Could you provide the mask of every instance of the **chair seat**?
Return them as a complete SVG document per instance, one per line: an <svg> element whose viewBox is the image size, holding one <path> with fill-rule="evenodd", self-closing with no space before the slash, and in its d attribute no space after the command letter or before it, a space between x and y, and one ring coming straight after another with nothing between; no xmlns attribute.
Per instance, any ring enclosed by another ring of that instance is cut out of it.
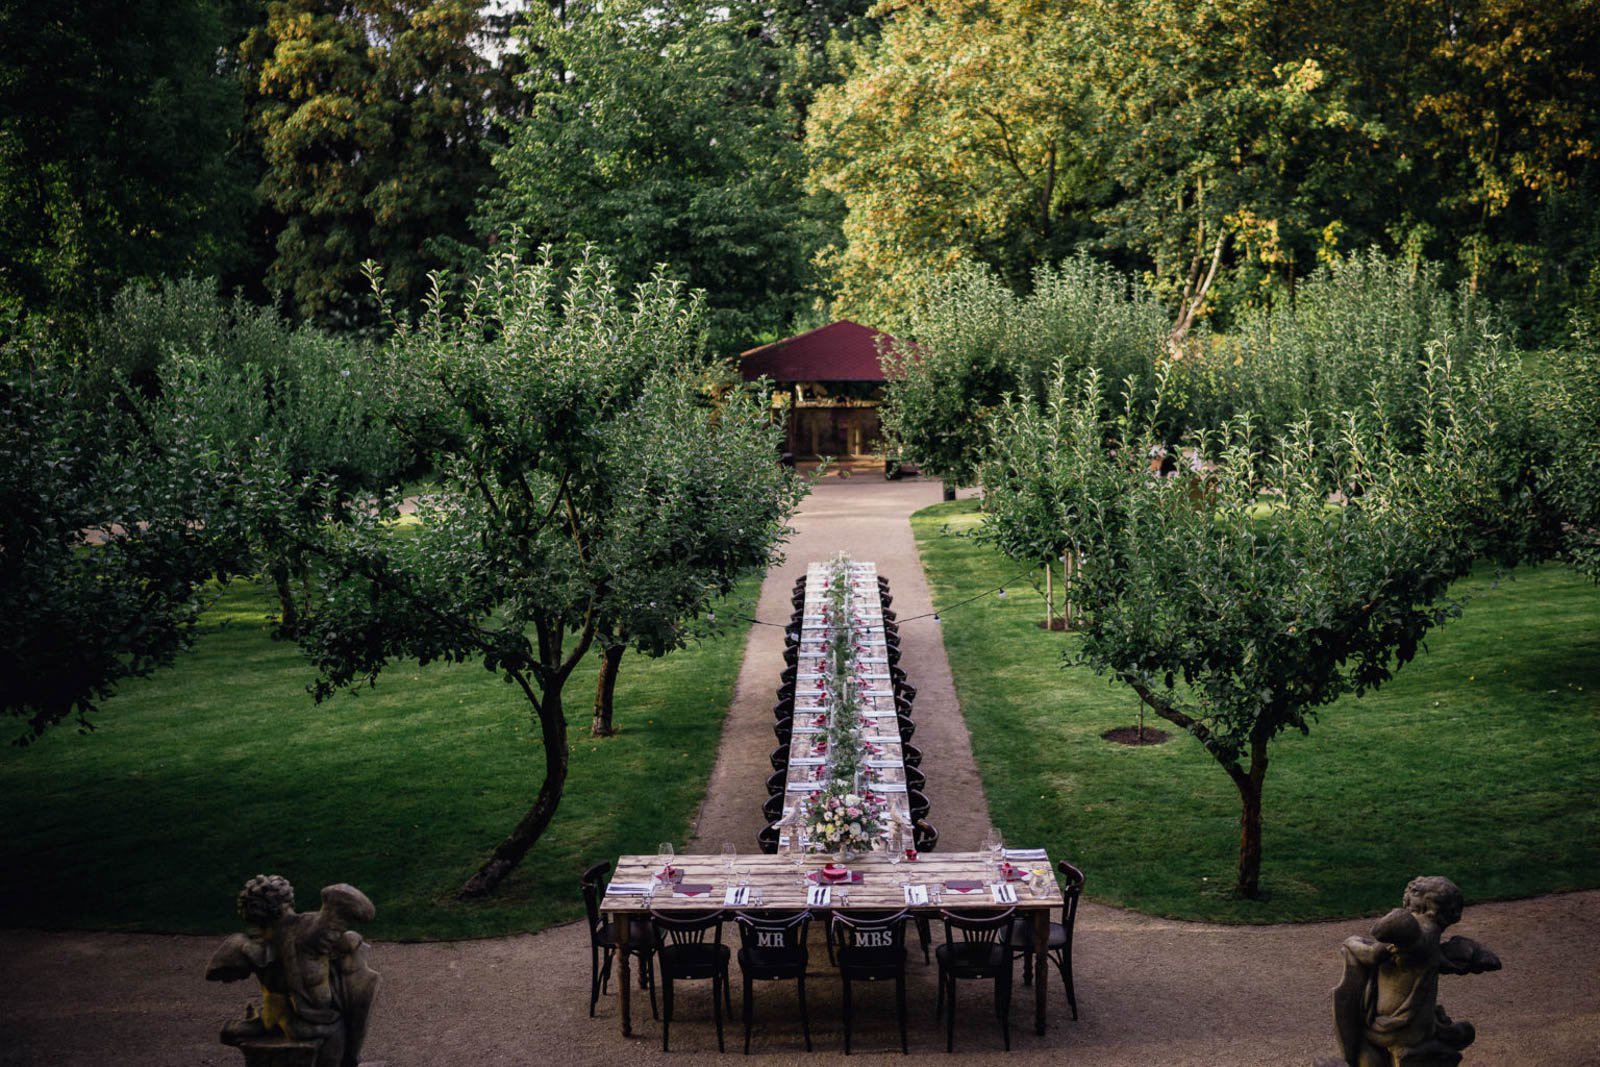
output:
<svg viewBox="0 0 1600 1067"><path fill-rule="evenodd" d="M1011 955L1007 947L998 943L957 943L939 945L934 954L945 972L956 977L971 978L987 978L1010 970Z"/></svg>
<svg viewBox="0 0 1600 1067"><path fill-rule="evenodd" d="M672 977L688 980L709 978L721 974L727 969L731 954L728 946L712 944L681 944L662 946L659 951L663 973L670 972Z"/></svg>
<svg viewBox="0 0 1600 1067"><path fill-rule="evenodd" d="M653 936L648 923L636 921L630 925L628 948L639 953L653 951L654 945ZM605 920L594 936L595 943L603 947L616 947L616 925L610 920Z"/></svg>
<svg viewBox="0 0 1600 1067"><path fill-rule="evenodd" d="M757 952L742 948L738 954L739 968L749 978L763 980L790 980L805 976L809 954L803 949L770 949Z"/></svg>
<svg viewBox="0 0 1600 1067"><path fill-rule="evenodd" d="M1018 919L1013 925L1011 935L1013 949L1020 951L1025 949L1030 951L1034 948L1033 931L1033 921L1029 919ZM1059 923L1052 921L1049 925L1049 939L1047 943L1047 950L1058 950L1065 947L1066 937L1064 927Z"/></svg>

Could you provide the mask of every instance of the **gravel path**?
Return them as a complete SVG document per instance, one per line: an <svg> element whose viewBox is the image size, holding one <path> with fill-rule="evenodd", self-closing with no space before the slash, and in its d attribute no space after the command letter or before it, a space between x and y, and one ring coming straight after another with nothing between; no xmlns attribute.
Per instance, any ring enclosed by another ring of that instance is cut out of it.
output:
<svg viewBox="0 0 1600 1067"><path fill-rule="evenodd" d="M1059 985L1051 990L1049 1031L1041 1038L1031 1032L1031 996L1013 1004L1013 1051L1005 1063L1114 1067L1306 1064L1332 1049L1330 990L1340 976L1338 943L1369 928L1371 919L1276 927L1230 927L1165 921L1094 905L1081 909L1075 962L1081 1021L1071 1021ZM581 923L536 934L470 942L376 944L370 958L384 978L366 1061L398 1066L662 1063L658 1027L635 1001L635 1039L618 1036L615 992L601 1000L598 1019L587 1017L588 952ZM0 1064L76 1067L238 1064L238 1054L215 1043L216 1031L251 994L245 987L205 984L200 973L218 938L0 930ZM1568 1067L1600 1062L1600 890L1470 907L1459 930L1496 950L1506 966L1499 974L1443 980L1441 998L1454 1016L1476 1022L1480 1035L1467 1063ZM843 549L876 561L891 581L901 618L927 611L927 591L904 516L939 498L937 483L827 479L805 506L787 565L768 577L759 617L787 618L789 585L805 562ZM988 819L936 627L919 622L902 628L904 663L918 691L917 716L937 824L951 848L973 847ZM701 847L753 841L770 747L770 703L779 667L780 630L755 627L699 828ZM791 988L760 987L754 1050L765 1063L809 1062L800 1041ZM870 988L859 996L855 1047L865 1063L899 1063L891 997ZM681 991L671 1059L699 1063L717 1054L707 995L692 984ZM957 1050L995 1064L1004 1055L986 991L962 989ZM912 957L909 997L913 1054L942 1051L944 1039L933 1018L933 969ZM837 986L820 951L814 956L811 1014L818 1055L839 1054ZM738 1028L729 1027L729 1053L741 1048Z"/></svg>

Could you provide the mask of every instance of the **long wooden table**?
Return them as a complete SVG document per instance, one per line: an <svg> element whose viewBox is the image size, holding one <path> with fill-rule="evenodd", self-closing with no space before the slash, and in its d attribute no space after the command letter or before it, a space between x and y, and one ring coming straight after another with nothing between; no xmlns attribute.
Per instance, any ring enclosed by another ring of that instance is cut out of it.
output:
<svg viewBox="0 0 1600 1067"><path fill-rule="evenodd" d="M737 907L725 906L726 890L737 881L719 855L688 855L675 857L672 864L683 871L682 885L711 885L710 893L702 896L660 895L650 898L606 892L600 909L614 923L620 967L620 1023L623 1036L632 1036L630 955L626 952L633 922L647 922L651 908L665 912L725 909L730 917L739 910L754 913L808 909L825 922L832 913L907 909L914 915L936 917L942 908L991 913L1011 906L1034 923L1035 1029L1041 1035L1045 1032L1050 910L1064 903L1048 858L1029 860L1022 866L1046 872L1043 895L1036 895L1021 882L1010 883L1016 893L1016 904L998 904L987 887L966 895L946 890L941 904L907 906L901 880L928 886L953 881L986 881L989 870L985 853L924 853L916 860L892 864L884 852L874 852L852 862L851 869L862 873L863 881L834 889L832 902L822 907L808 904L806 874L817 871L833 857L814 854L791 857L761 854L740 855L735 864L746 872L750 889L760 889L761 903ZM612 878L617 883L649 883L659 867L655 856L619 856ZM848 905L843 901L839 888L848 888Z"/></svg>
<svg viewBox="0 0 1600 1067"><path fill-rule="evenodd" d="M909 800L888 654L876 564L856 561L851 566L850 612L854 620L857 651L854 658L856 694L860 702L860 735L875 751L869 755L867 787L885 798L890 816L906 827L904 845L910 847ZM795 703L786 784L785 816L792 810L796 801L825 785L826 754L813 748L827 734L829 701L820 688L827 666L828 633L838 620L824 620L822 612L829 603L829 587L835 564L814 562L809 564L798 654Z"/></svg>

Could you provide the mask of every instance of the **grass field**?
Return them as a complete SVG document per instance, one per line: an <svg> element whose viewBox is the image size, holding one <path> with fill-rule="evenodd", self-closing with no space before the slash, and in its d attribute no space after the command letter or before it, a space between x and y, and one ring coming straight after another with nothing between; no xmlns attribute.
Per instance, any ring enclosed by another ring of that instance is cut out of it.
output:
<svg viewBox="0 0 1600 1067"><path fill-rule="evenodd" d="M746 624L736 623L718 639L658 661L626 657L615 698L620 736L598 742L587 733L595 679L592 663L578 670L566 691L573 752L565 797L551 830L488 903L459 904L451 896L533 800L544 769L538 728L520 691L475 665L400 665L369 689L315 706L305 691L314 674L293 644L272 641L265 621L272 604L257 585L235 583L205 616L198 645L173 668L132 684L104 705L89 736L63 726L27 750L0 745L0 919L13 926L209 932L235 928L234 895L256 873L282 873L296 885L301 907L312 907L321 885L347 880L372 896L379 914L362 932L377 938L455 938L535 929L582 914L576 877L587 863L685 837L702 797L742 654ZM722 617L751 614L757 580L737 590Z"/></svg>
<svg viewBox="0 0 1600 1067"><path fill-rule="evenodd" d="M971 501L926 508L912 519L936 604L951 604L1001 584L1012 585L1004 602L992 597L944 613L943 635L994 817L1010 840L1044 843L1085 867L1089 897L1165 916L1235 922L1276 922L1376 913L1397 905L1404 882L1420 873L1454 877L1471 902L1600 885L1600 589L1562 567L1529 568L1497 582L1487 572L1464 581L1472 597L1464 616L1434 633L1427 651L1378 692L1325 708L1309 737L1285 735L1275 742L1265 789L1262 885L1272 896L1265 904L1231 899L1238 843L1238 795L1222 770L1193 739L1151 715L1146 721L1175 734L1165 746L1129 747L1104 741L1102 732L1136 722L1137 702L1129 690L1062 661L1076 638L1042 630L1043 599L1011 582L1018 567L966 536L980 520Z"/></svg>

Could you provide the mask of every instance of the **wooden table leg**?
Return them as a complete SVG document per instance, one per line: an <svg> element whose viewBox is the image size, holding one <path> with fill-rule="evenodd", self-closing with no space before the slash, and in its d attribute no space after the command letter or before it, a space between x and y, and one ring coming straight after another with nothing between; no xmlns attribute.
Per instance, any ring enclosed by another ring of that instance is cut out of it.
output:
<svg viewBox="0 0 1600 1067"><path fill-rule="evenodd" d="M1034 950L1035 1024L1036 1034L1043 1035L1046 1030L1046 1011L1047 991L1050 984L1048 948L1050 929L1050 913L1048 909L1040 909L1034 912Z"/></svg>
<svg viewBox="0 0 1600 1067"><path fill-rule="evenodd" d="M631 935L631 918L628 912L617 912L614 919L614 925L617 932L616 950L619 964L619 995L621 1026L621 1032L624 1037L632 1037L631 1020L631 977L630 954L627 950Z"/></svg>

